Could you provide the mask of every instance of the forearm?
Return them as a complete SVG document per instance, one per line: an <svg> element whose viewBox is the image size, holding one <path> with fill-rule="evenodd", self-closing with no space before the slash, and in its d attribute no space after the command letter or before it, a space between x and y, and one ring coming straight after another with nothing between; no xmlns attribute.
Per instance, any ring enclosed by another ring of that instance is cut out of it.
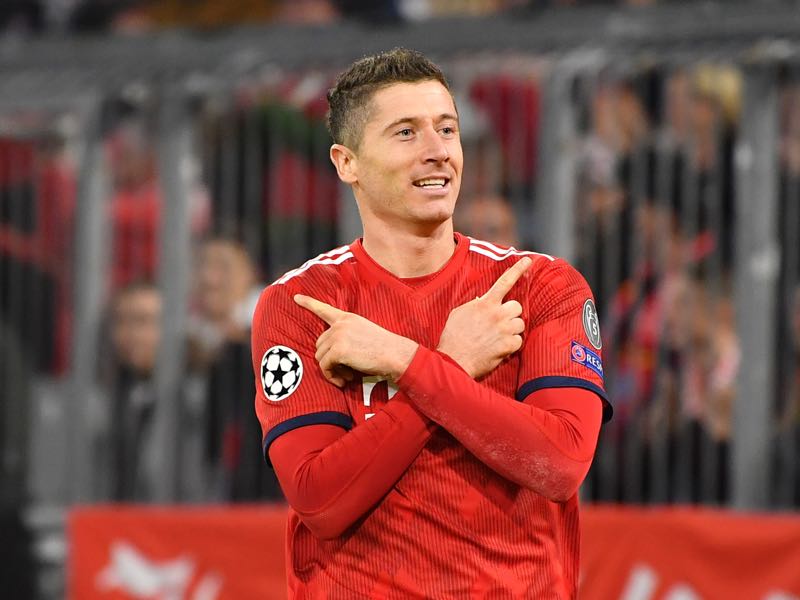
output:
<svg viewBox="0 0 800 600"><path fill-rule="evenodd" d="M547 410L506 397L476 382L440 354L421 347L409 367L397 383L419 410L446 429L480 460L501 475L554 501L564 501L574 494L588 471L593 456L601 419L602 404L588 391L575 402L552 402L553 395L581 394L582 390L548 390L545 399Z"/></svg>
<svg viewBox="0 0 800 600"><path fill-rule="evenodd" d="M335 426L310 426L291 431L275 440L269 450L270 459L275 469L287 500L314 534L326 540L337 537L364 515L384 496L388 493L413 462L429 439L436 426L413 406L401 391L386 406L367 421L347 432Z"/></svg>

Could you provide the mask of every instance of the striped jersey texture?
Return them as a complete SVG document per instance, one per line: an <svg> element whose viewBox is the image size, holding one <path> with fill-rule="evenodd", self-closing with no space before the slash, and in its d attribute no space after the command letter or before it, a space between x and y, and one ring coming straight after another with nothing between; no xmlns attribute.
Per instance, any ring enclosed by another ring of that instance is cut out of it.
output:
<svg viewBox="0 0 800 600"><path fill-rule="evenodd" d="M325 380L314 358L316 338L328 327L318 317L296 305L292 296L298 292L363 316L385 328L435 350L450 310L485 293L502 273L523 256L530 256L534 263L506 297L521 302L526 325L523 348L500 365L481 382L516 402L538 389L549 387L583 387L604 398L604 419L611 414L603 389L602 370L575 359L575 344L587 350L592 345L586 331L584 313L591 293L583 277L566 262L543 254L514 250L457 234L455 254L438 273L409 280L397 278L368 257L359 240L321 255L282 276L263 291L253 322L253 359L257 392L254 405L264 433L265 453L273 439L295 428L317 423L336 424L346 429L358 426L389 402L392 391L386 382L367 377L339 389ZM317 540L290 509L286 546L289 587L292 598L356 599L575 598L578 578L579 528L578 496L558 504L503 478L475 458L441 427L391 491L345 534L331 541ZM287 396L269 398L262 377L262 359L276 347L292 349L302 363L301 380Z"/></svg>

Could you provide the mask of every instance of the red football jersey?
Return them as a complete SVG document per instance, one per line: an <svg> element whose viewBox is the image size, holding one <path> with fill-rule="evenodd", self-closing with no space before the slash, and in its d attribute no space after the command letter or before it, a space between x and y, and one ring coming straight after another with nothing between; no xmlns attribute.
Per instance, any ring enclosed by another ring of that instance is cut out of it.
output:
<svg viewBox="0 0 800 600"><path fill-rule="evenodd" d="M485 293L502 273L523 256L530 256L534 263L506 297L521 302L526 328L523 347L481 381L513 401L521 401L538 388L577 387L591 390L604 400L604 421L611 415L603 386L599 330L591 293L584 279L565 261L541 254L513 250L456 234L456 251L446 265L434 275L408 280L398 279L371 259L358 241L322 255L289 272L264 290L255 314L253 326L253 359L256 376L256 411L264 432L264 452L279 435L306 425L323 423L356 428L389 402L395 390L376 377L365 377L340 389L326 381L314 359L316 339L328 326L312 313L294 304L293 294L302 293L363 317L434 350L451 309ZM291 510L287 535L288 585L294 598L573 598L577 589L579 541L578 497L559 504L505 479L478 460L440 427L392 490L344 535L329 541L317 539Z"/></svg>

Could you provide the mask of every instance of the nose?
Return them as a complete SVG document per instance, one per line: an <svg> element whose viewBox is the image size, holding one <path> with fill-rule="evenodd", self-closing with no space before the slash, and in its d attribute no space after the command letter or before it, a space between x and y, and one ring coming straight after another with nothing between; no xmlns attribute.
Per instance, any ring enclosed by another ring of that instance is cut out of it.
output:
<svg viewBox="0 0 800 600"><path fill-rule="evenodd" d="M432 127L425 131L424 161L438 163L446 162L449 158L449 152L446 144L436 129Z"/></svg>

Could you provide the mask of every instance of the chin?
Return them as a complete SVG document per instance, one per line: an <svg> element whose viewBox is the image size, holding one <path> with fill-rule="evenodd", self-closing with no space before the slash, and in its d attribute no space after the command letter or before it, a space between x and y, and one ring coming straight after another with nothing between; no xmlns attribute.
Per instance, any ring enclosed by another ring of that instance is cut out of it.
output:
<svg viewBox="0 0 800 600"><path fill-rule="evenodd" d="M437 220L445 220L452 217L454 210L454 206L452 202L446 201L439 201L441 202L430 203L424 206L420 207L415 211L413 216L420 220L428 221Z"/></svg>
<svg viewBox="0 0 800 600"><path fill-rule="evenodd" d="M432 215L439 217L449 218L453 215L455 207L455 199L444 198L435 202L432 202L425 207L427 212Z"/></svg>
<svg viewBox="0 0 800 600"><path fill-rule="evenodd" d="M415 220L418 225L432 231L444 224L452 220L452 212L442 212L442 213L423 215L425 216L418 216Z"/></svg>

